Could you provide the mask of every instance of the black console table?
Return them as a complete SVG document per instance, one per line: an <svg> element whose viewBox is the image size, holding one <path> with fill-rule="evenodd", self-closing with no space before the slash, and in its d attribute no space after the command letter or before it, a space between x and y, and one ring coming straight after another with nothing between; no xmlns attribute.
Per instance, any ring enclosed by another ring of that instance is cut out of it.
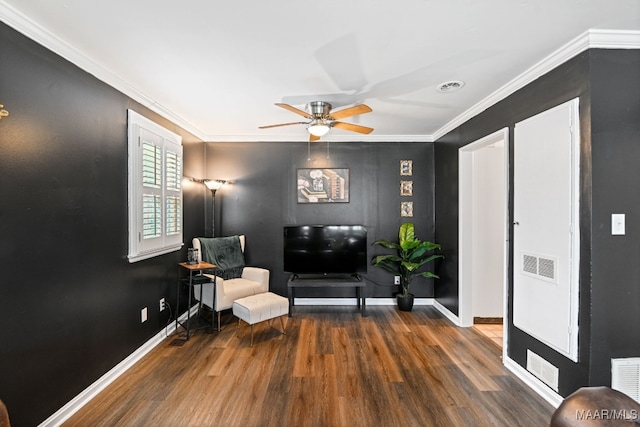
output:
<svg viewBox="0 0 640 427"><path fill-rule="evenodd" d="M366 283L362 278L356 275L333 276L317 275L300 275L292 274L287 282L289 305L289 317L291 317L293 312L293 308L295 304L295 288L315 288L320 287L343 288L356 288L357 307L361 312L363 317L366 317L366 297L364 294Z"/></svg>

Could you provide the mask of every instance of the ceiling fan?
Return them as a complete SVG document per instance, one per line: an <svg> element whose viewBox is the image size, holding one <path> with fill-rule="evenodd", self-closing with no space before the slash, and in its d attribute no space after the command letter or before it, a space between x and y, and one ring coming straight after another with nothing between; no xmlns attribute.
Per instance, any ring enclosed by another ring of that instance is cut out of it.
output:
<svg viewBox="0 0 640 427"><path fill-rule="evenodd" d="M307 125L307 130L310 135L309 141L317 141L333 127L364 134L368 134L373 131L373 128L339 121L338 120L348 117L371 112L373 110L366 105L361 104L333 112L331 111L332 105L324 101L313 101L306 105L307 112L284 103L276 103L275 105L311 120L307 122L294 122L263 126L258 127L262 129L301 124Z"/></svg>

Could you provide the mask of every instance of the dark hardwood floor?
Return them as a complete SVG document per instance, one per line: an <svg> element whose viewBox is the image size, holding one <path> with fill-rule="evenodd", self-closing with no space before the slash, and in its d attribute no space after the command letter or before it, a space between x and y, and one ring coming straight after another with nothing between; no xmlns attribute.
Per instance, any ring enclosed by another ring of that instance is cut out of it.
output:
<svg viewBox="0 0 640 427"><path fill-rule="evenodd" d="M224 427L301 426L548 426L554 408L534 393L502 366L500 349L472 328L457 328L430 306L418 306L410 313L400 312L393 306L368 306L368 317L362 318L354 307L327 307L297 306L294 317L285 319L287 335L281 335L279 320L254 326L254 346L250 347L249 326L241 328L244 338L236 337L236 323L229 312L222 317L226 325L221 332L199 331L182 346L172 346L173 335L169 337L64 424L70 426L220 426Z"/></svg>

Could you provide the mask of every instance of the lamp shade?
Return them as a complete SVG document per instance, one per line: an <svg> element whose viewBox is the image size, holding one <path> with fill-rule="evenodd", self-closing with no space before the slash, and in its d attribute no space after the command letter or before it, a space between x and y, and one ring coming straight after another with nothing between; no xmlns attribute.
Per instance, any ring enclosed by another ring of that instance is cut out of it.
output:
<svg viewBox="0 0 640 427"><path fill-rule="evenodd" d="M204 180L204 184L211 190L216 190L222 187L226 182L227 181L221 180Z"/></svg>

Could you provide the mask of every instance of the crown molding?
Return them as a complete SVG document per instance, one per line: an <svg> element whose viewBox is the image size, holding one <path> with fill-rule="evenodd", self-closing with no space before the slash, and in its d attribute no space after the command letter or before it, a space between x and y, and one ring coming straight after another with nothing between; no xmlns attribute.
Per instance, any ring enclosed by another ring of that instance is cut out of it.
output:
<svg viewBox="0 0 640 427"><path fill-rule="evenodd" d="M140 91L124 79L99 64L91 58L73 47L54 34L48 31L17 10L0 0L0 19L12 28L45 47L85 71L170 121L181 127L203 141L228 142L307 142L306 134L302 138L289 135L207 135L146 94ZM365 142L431 142L435 139L430 135L363 135L356 139ZM332 135L330 141L341 142L354 142L354 136Z"/></svg>
<svg viewBox="0 0 640 427"><path fill-rule="evenodd" d="M591 48L608 49L640 49L640 31L596 30L589 30L564 45L487 97L449 122L433 134L433 140L435 141L495 104L577 55Z"/></svg>
<svg viewBox="0 0 640 427"><path fill-rule="evenodd" d="M356 134L350 135L330 135L321 138L318 142L419 142L434 142L432 135L361 135ZM249 135L208 135L203 140L207 142L307 142L308 138L306 132L299 135L257 135L253 134Z"/></svg>
<svg viewBox="0 0 640 427"><path fill-rule="evenodd" d="M186 130L201 139L205 139L202 132L153 99L137 89L121 77L99 64L90 57L76 49L54 34L48 31L20 12L0 0L0 20L17 31L67 60L76 66L131 98L139 103Z"/></svg>
<svg viewBox="0 0 640 427"><path fill-rule="evenodd" d="M600 30L594 29L587 32L589 40L587 48L618 49L640 49L640 31L605 30Z"/></svg>
<svg viewBox="0 0 640 427"><path fill-rule="evenodd" d="M26 16L0 0L0 19L9 26L64 58L85 71L153 111L184 129L203 141L234 142L262 141L269 142L307 142L306 136L300 139L290 135L207 135L183 119L172 111L137 89L121 77L102 66L55 35L41 27ZM526 71L446 124L431 135L361 135L356 139L363 142L434 142L467 121L578 54L590 48L611 49L640 49L640 31L602 30L589 30L562 46ZM329 141L342 142L354 142L354 136L332 135Z"/></svg>

